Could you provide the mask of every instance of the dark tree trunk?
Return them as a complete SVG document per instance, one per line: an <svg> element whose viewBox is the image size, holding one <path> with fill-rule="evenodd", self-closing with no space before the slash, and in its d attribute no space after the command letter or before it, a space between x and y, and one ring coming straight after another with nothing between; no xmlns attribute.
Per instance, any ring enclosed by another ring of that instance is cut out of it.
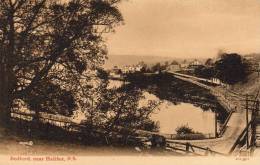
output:
<svg viewBox="0 0 260 165"><path fill-rule="evenodd" d="M13 10L10 10L9 14L8 15L8 24L10 29L11 30L7 31L7 35L9 43L7 44L2 43L0 47L0 122L8 127L11 116L11 109L14 97L12 96L16 83L15 73L13 71L13 67L16 59L14 55L15 36L14 33L14 19L13 21L14 15Z"/></svg>
<svg viewBox="0 0 260 165"><path fill-rule="evenodd" d="M11 115L11 109L13 100L12 96L12 92L15 84L14 79L12 75L13 74L6 63L5 64L5 60L2 59L1 63L0 64L1 65L0 68L0 123L5 125L8 126L9 124L10 119Z"/></svg>
<svg viewBox="0 0 260 165"><path fill-rule="evenodd" d="M9 97L7 96L1 97L5 94L2 90L1 92L0 103L0 124L6 127L7 126L9 126L9 124L11 116L11 101Z"/></svg>

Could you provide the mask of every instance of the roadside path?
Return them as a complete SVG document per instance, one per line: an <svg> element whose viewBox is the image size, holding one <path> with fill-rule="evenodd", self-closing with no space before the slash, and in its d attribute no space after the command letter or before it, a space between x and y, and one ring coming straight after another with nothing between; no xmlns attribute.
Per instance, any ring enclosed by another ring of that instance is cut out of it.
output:
<svg viewBox="0 0 260 165"><path fill-rule="evenodd" d="M239 136L243 131L246 126L246 113L243 106L243 101L241 101L242 97L240 96L234 96L234 93L227 93L224 91L226 90L221 87L212 87L199 82L191 78L188 78L177 75L174 75L174 73L172 73L174 77L194 84L204 88L210 90L211 93L216 96L220 104L229 112L235 110L231 116L227 124L227 127L221 138L202 140L172 140L170 141L183 142L188 142L194 145L200 146L203 147L208 147L213 150L216 151L223 153L228 153L236 141ZM230 98L228 100L228 102L226 98Z"/></svg>

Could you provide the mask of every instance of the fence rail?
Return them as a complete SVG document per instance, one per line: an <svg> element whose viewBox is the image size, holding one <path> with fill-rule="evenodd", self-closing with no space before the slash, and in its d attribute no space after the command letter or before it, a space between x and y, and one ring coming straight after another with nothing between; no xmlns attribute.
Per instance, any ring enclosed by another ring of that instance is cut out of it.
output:
<svg viewBox="0 0 260 165"><path fill-rule="evenodd" d="M215 155L224 156L228 156L228 154L221 153L216 151L211 150L210 148L206 148L194 145L191 144L187 142L187 143L178 142L168 141L167 142L168 146L167 147L184 152L188 154L191 153L195 155L201 155L199 156L206 155Z"/></svg>
<svg viewBox="0 0 260 165"><path fill-rule="evenodd" d="M211 133L206 134L198 133L190 133L192 134L187 134L183 135L179 134L163 134L163 135L166 139L177 140L193 140L206 139L210 139L215 138L215 134Z"/></svg>

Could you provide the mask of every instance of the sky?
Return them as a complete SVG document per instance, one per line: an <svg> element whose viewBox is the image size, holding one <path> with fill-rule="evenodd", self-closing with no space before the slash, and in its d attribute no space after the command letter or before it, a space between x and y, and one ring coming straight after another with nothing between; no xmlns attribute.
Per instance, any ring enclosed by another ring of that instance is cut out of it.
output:
<svg viewBox="0 0 260 165"><path fill-rule="evenodd" d="M115 33L107 35L107 43L109 54L118 55L122 55L167 56L181 58L212 57L216 56L219 51L230 52L234 52L242 54L253 53L260 53L260 0L128 0L122 2L119 6L125 20L125 25L117 27Z"/></svg>

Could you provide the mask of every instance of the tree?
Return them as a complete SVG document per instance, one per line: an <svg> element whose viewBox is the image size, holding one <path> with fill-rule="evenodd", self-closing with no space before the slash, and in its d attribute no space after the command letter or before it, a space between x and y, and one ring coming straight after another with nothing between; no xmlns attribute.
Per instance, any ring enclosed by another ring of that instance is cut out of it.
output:
<svg viewBox="0 0 260 165"><path fill-rule="evenodd" d="M2 0L0 4L0 73L0 103L1 121L8 122L14 99L22 99L30 102L30 97L36 94L40 96L41 87L50 85L56 89L52 91L57 93L69 91L74 98L72 99L82 103L87 101L81 98L89 99L87 90L89 86L86 82L89 82L91 74L102 64L106 58L106 48L101 34L113 31L114 27L120 24L123 20L122 16L117 7L120 0L69 0L63 1L41 0ZM51 100L63 95L64 94L50 94Z"/></svg>
<svg viewBox="0 0 260 165"><path fill-rule="evenodd" d="M66 116L71 116L76 107L76 101L73 96L73 94L69 91L65 89L61 89L60 86L51 83L48 83L40 85L31 92L30 95L26 96L25 100L28 104L29 109L30 109L36 112L36 113L41 112L46 112L55 114L56 113ZM35 116L38 117L38 115Z"/></svg>
<svg viewBox="0 0 260 165"><path fill-rule="evenodd" d="M144 64L141 69L140 72L145 73L145 72L149 72L149 68L147 64Z"/></svg>
<svg viewBox="0 0 260 165"><path fill-rule="evenodd" d="M207 67L200 65L202 66L199 66L194 69L194 73L196 76L204 78L209 79L215 76L215 71L214 67Z"/></svg>
<svg viewBox="0 0 260 165"><path fill-rule="evenodd" d="M226 83L230 84L234 84L240 81L244 81L247 76L249 71L249 66L247 62L241 57L241 55L234 53L229 54L225 53L223 55L222 53L220 60L216 61L215 67L216 71L216 76L220 79Z"/></svg>
<svg viewBox="0 0 260 165"><path fill-rule="evenodd" d="M142 73L150 71L149 70L148 65L143 61L142 61L137 64L141 66L141 71Z"/></svg>
<svg viewBox="0 0 260 165"><path fill-rule="evenodd" d="M151 72L161 72L163 70L163 66L158 62L156 64L152 66L151 70L153 71Z"/></svg>
<svg viewBox="0 0 260 165"><path fill-rule="evenodd" d="M119 88L112 88L108 89L107 86L109 82L105 75L102 80L103 81L102 85L98 88L96 88L96 96L92 103L92 107L88 106L84 107L89 109L86 114L86 119L82 122L90 131L94 131L98 128L104 130L105 135L108 135L113 132L116 133L123 129L125 130L124 135L132 134L136 129L154 131L158 130L158 124L152 121L150 118L151 113L153 113L154 109L157 108L160 103L161 102L149 100L147 105L140 105L139 103L140 99L144 99L144 97L141 89L132 88L132 86L125 85Z"/></svg>
<svg viewBox="0 0 260 165"><path fill-rule="evenodd" d="M144 97L141 90L134 89L132 90L127 90L123 89L118 91L112 90L108 91L104 96L106 100L108 100L105 104L105 105L101 102L102 103L98 106L102 106L99 108L103 113L107 114L111 114L110 115L105 117L105 121L104 126L108 133L114 130L118 129L118 127L121 127L129 129L129 130L144 129L151 123L150 116L151 114L157 106L157 102L151 100L147 106L139 106L139 100L143 98ZM150 131L154 131L155 128L156 130L156 125L153 126L155 127L150 127Z"/></svg>
<svg viewBox="0 0 260 165"><path fill-rule="evenodd" d="M205 65L208 66L213 66L214 64L214 63L213 59L209 58L205 61Z"/></svg>
<svg viewBox="0 0 260 165"><path fill-rule="evenodd" d="M164 66L167 68L169 65L169 61L165 61Z"/></svg>
<svg viewBox="0 0 260 165"><path fill-rule="evenodd" d="M179 63L175 60L174 59L171 63L171 65L179 65ZM186 63L186 62L185 61L185 63Z"/></svg>

